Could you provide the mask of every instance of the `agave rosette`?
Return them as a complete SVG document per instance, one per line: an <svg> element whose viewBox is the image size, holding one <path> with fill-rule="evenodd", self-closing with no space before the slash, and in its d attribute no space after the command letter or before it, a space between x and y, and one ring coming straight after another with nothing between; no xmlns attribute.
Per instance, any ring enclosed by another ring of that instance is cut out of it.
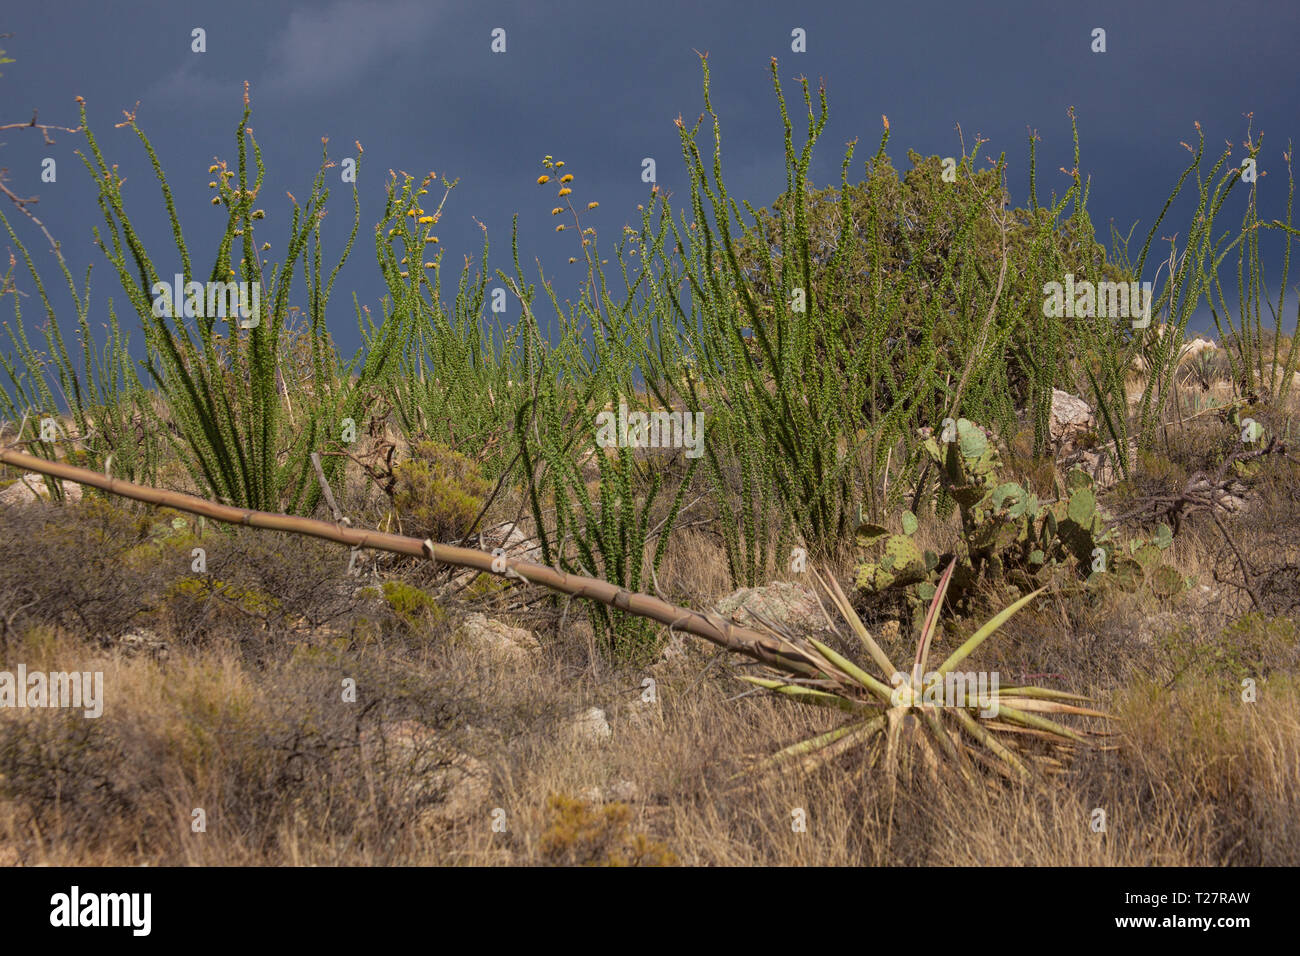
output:
<svg viewBox="0 0 1300 956"><path fill-rule="evenodd" d="M973 761L1006 776L1029 777L1033 766L1045 772L1061 771L1070 754L1081 745L1094 745L1105 733L1066 725L1056 717L1108 719L1109 715L1088 706L1090 698L1041 686L981 686L979 695L954 700L933 692L937 682L949 688L957 667L1014 615L1046 590L1042 588L1027 594L993 616L931 672L927 670L942 606L956 564L953 560L942 575L926 614L909 671L896 668L859 618L833 577L813 574L866 652L874 668L862 667L813 637L791 641L818 672L815 677L745 675L742 679L804 704L839 709L851 715L840 727L786 747L760 763L764 768L793 761L809 770L856 747L867 747L869 765L883 764L891 774L901 761L917 753L932 771L946 758L969 780Z"/></svg>

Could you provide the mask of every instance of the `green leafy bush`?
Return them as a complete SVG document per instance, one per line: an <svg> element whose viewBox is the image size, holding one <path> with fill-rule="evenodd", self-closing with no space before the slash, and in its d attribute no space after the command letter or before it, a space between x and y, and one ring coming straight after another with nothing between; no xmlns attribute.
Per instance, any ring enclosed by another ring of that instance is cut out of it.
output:
<svg viewBox="0 0 1300 956"><path fill-rule="evenodd" d="M457 542L475 530L474 525L491 487L481 475L476 465L464 456L432 441L421 441L412 448L412 458L397 466L393 502L403 533L437 542Z"/></svg>
<svg viewBox="0 0 1300 956"><path fill-rule="evenodd" d="M444 613L432 596L418 588L396 579L383 582L382 594L389 606L401 621L409 627L414 628L423 623L435 624L443 620Z"/></svg>

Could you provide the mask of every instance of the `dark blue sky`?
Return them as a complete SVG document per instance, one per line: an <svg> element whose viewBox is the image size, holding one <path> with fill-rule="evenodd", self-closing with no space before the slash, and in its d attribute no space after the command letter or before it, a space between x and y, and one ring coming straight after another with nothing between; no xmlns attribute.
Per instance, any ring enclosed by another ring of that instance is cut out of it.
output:
<svg viewBox="0 0 1300 956"><path fill-rule="evenodd" d="M659 183L678 207L689 199L674 117L693 123L703 108L697 50L709 52L714 105L722 121L724 175L733 194L765 206L785 187L780 121L768 75L769 57L777 55L791 110L802 110L796 75L827 82L831 117L812 171L817 186L837 182L845 141L861 139L850 177L857 181L889 115L893 164L905 171L907 149L946 156L959 152L955 126L990 139L982 154L1007 153L1013 201L1027 200L1027 129L1040 133L1040 199L1068 188L1072 149L1067 106L1077 107L1084 171L1092 175L1091 211L1103 242L1111 218L1125 230L1137 220L1136 250L1189 157L1178 141L1193 142L1199 119L1211 154L1246 137L1248 111L1265 135L1260 190L1263 215L1283 215L1287 174L1280 154L1300 131L1300 82L1296 70L1300 7L1294 0L1264 2L904 3L832 2L446 2L383 0L67 3L12 3L0 17L1 45L16 62L0 67L0 123L26 121L37 108L42 122L77 126L76 95L87 97L90 120L110 161L127 177L126 202L164 274L176 263L160 194L142 149L130 130L112 128L134 103L167 171L195 263L207 271L226 213L210 205L207 168L217 156L233 161L243 82L251 81L254 129L268 164L261 239L283 253L290 191L305 197L326 135L334 158L352 155L354 139L365 147L361 179L362 225L354 253L335 287L328 325L347 351L358 345L351 293L376 312L382 286L374 259L373 228L381 213L388 169L460 177L439 225L446 291L453 292L463 256L481 252L480 219L493 242L493 265L509 269L510 217L519 213L521 258L532 282L538 257L562 298L577 286L573 232L554 233L553 190L535 185L542 156L552 154L576 175L574 199L601 203L590 219L606 256L650 188L639 180L643 156L656 158ZM18 195L40 195L39 212L78 274L95 262L92 317L100 322L107 297L125 298L91 239L91 225L103 224L88 175L74 154L81 137L63 134L48 148L35 130L0 133L0 161ZM335 182L326 248L339 251L351 224L350 191ZM60 286L52 254L34 228L18 225L48 280ZM1246 192L1238 188L1221 224L1240 220ZM41 159L58 160L58 182L40 182ZM1273 288L1280 269L1279 241L1265 261ZM207 53L191 53L190 31L207 31ZM1093 28L1106 29L1107 53L1090 52ZM807 53L791 52L791 30L806 30ZM491 52L491 31L506 29L507 52ZM1185 205L1162 232L1187 231Z"/></svg>

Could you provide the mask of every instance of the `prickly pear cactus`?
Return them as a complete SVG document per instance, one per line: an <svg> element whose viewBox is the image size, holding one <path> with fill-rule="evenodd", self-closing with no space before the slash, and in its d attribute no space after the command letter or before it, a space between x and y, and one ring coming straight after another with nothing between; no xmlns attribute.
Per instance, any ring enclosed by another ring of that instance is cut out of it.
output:
<svg viewBox="0 0 1300 956"><path fill-rule="evenodd" d="M859 527L857 537L859 544L869 548L875 545L876 560L864 562L858 569L857 587L874 591L915 584L924 581L938 564L938 557L931 552L922 553L911 536L917 528L916 518L910 511L904 513L902 521L904 534L892 534L880 525L864 524Z"/></svg>
<svg viewBox="0 0 1300 956"><path fill-rule="evenodd" d="M1149 587L1158 594L1173 594L1184 581L1162 557L1173 541L1169 527L1162 525L1149 541L1131 542L1127 555L1117 547L1097 501L1091 477L1081 470L1070 471L1057 501L1045 505L1018 483L1000 480L1001 458L987 432L964 418L939 437L929 436L922 446L938 470L941 488L959 507L964 534L955 548L942 556L922 552L910 536L916 531L916 518L909 512L903 516L903 534L893 534L879 525L862 525L857 538L867 557L858 569L857 586L870 592L903 587L914 605L932 596L940 570L955 558L957 563L950 589L955 598L982 576L1005 579L1017 586L1031 589L1045 583L1046 577L1064 572L1086 579L1088 586Z"/></svg>
<svg viewBox="0 0 1300 956"><path fill-rule="evenodd" d="M1176 568L1164 559L1173 541L1172 531L1166 523L1160 523L1149 539L1133 539L1128 542L1127 554L1117 551L1105 561L1100 569L1095 568L1088 580L1089 585L1097 587L1114 587L1130 591L1145 587L1158 597L1169 598L1191 587L1194 581L1181 575Z"/></svg>

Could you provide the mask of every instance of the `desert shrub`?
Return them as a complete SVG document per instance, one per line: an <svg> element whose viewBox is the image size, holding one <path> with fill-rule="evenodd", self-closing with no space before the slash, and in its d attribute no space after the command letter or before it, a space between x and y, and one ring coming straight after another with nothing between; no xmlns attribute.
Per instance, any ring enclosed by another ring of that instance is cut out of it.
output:
<svg viewBox="0 0 1300 956"><path fill-rule="evenodd" d="M382 584L382 593L389 606L402 622L412 629L424 623L434 623L441 622L445 615L434 599L425 592L400 580L388 580Z"/></svg>
<svg viewBox="0 0 1300 956"><path fill-rule="evenodd" d="M457 542L475 530L474 523L491 488L474 463L464 456L432 441L422 441L413 446L411 459L397 466L393 505L404 533L414 537L431 539L436 542Z"/></svg>
<svg viewBox="0 0 1300 956"><path fill-rule="evenodd" d="M549 824L541 839L541 854L548 863L562 865L636 866L670 866L678 864L677 856L663 844L651 840L643 833L629 833L631 810L626 803L617 802L594 808L581 800L560 794L552 794L548 799Z"/></svg>
<svg viewBox="0 0 1300 956"><path fill-rule="evenodd" d="M252 617L267 622L281 614L278 603L273 596L259 590L205 575L175 579L165 591L161 599L178 621L191 621L195 618L211 615L233 624Z"/></svg>
<svg viewBox="0 0 1300 956"><path fill-rule="evenodd" d="M142 614L141 593L159 585L165 570L153 564L133 568L123 559L148 536L148 512L134 512L98 499L86 499L70 507L11 508L0 522L0 594L15 595L14 603L26 605L9 624L18 628L25 623L50 625L74 629L88 637L115 636Z"/></svg>
<svg viewBox="0 0 1300 956"><path fill-rule="evenodd" d="M1265 678L1276 669L1295 669L1300 648L1300 627L1294 619L1281 616L1273 617L1253 611L1232 622L1217 635L1208 638L1189 627L1177 628L1161 637L1159 643L1167 658L1171 681L1212 679L1233 686L1247 678Z"/></svg>

